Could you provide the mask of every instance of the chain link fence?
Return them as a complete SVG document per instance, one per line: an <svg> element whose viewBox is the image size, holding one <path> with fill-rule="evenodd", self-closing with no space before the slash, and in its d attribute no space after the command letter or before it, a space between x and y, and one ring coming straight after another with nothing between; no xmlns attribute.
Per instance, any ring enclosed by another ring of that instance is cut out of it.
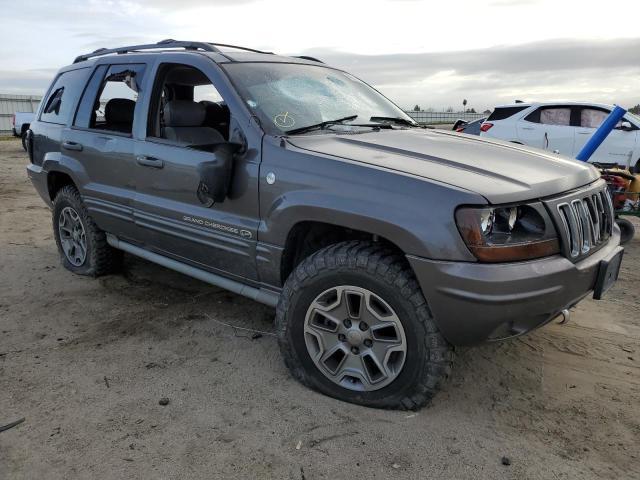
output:
<svg viewBox="0 0 640 480"><path fill-rule="evenodd" d="M416 121L421 124L431 125L436 124L454 124L459 119L467 121L474 121L485 117L489 114L480 113L458 112L441 112L419 111L404 111Z"/></svg>
<svg viewBox="0 0 640 480"><path fill-rule="evenodd" d="M12 118L15 112L35 112L41 100L41 96L4 94L0 94L0 135L4 136L12 134Z"/></svg>

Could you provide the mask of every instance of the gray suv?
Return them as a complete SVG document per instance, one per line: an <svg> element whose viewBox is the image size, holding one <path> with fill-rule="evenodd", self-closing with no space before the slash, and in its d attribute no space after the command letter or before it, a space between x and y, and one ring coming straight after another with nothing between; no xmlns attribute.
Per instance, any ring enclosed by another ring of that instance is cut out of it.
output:
<svg viewBox="0 0 640 480"><path fill-rule="evenodd" d="M275 307L277 332L283 357L293 376L306 385L336 398L373 407L415 409L427 403L450 372L456 346L506 339L542 326L592 292L598 299L616 279L623 251L605 184L592 166L512 144L422 128L379 92L353 76L310 57L286 57L229 45L168 40L154 44L100 50L81 56L58 73L43 100L28 136L29 176L38 192L53 211L53 230L63 265L74 273L96 276L115 271L124 251Z"/></svg>

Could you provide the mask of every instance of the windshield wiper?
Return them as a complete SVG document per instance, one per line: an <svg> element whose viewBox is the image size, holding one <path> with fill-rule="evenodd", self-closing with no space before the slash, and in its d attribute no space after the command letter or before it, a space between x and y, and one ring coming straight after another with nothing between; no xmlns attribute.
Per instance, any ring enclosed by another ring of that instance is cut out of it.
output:
<svg viewBox="0 0 640 480"><path fill-rule="evenodd" d="M401 117L396 117L376 116L371 116L370 121L392 122L409 126L416 126L416 123Z"/></svg>
<svg viewBox="0 0 640 480"><path fill-rule="evenodd" d="M289 130L285 131L285 134L292 135L318 129L322 130L327 126L334 124L339 124L343 122L356 119L359 115L352 115L333 120L324 121L317 124L296 128Z"/></svg>

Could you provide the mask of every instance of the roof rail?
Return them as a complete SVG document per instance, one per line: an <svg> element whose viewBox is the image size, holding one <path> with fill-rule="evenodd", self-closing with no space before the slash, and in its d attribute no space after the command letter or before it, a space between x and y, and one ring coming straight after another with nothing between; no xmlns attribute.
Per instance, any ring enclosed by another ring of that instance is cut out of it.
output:
<svg viewBox="0 0 640 480"><path fill-rule="evenodd" d="M73 63L76 63L87 60L91 58L111 54L123 54L137 51L167 48L183 48L187 50L204 50L204 51L221 53L220 50L211 44L203 42L179 41L171 39L167 39L153 44L146 44L120 47L112 49L101 48L96 50L93 52L76 57Z"/></svg>
<svg viewBox="0 0 640 480"><path fill-rule="evenodd" d="M275 53L271 52L263 51L246 47L239 46L235 45L219 43L211 42L207 42L208 45L211 45L215 47L225 47L232 48L255 53L265 54L269 54L273 55Z"/></svg>
<svg viewBox="0 0 640 480"><path fill-rule="evenodd" d="M200 50L219 53L226 57L217 47L226 47L263 54L273 54L273 52L267 52L240 46L218 43L186 41L179 41L171 39L166 39L153 44L146 44L120 47L111 49L101 48L87 54L81 55L75 58L73 63L77 63L95 57L113 54L123 54L145 50L150 50L168 48L183 48L187 50Z"/></svg>
<svg viewBox="0 0 640 480"><path fill-rule="evenodd" d="M311 56L303 55L299 56L294 56L294 58L298 58L302 59L316 62L320 63L324 63L323 61Z"/></svg>

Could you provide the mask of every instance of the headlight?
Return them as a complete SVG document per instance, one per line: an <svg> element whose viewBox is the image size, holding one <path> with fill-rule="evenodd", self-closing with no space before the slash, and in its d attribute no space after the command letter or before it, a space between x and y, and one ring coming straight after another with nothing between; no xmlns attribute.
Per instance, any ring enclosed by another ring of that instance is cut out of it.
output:
<svg viewBox="0 0 640 480"><path fill-rule="evenodd" d="M467 246L480 262L502 262L524 260L543 257L559 253L560 249L557 235L541 204L500 207L462 207L456 210L456 224Z"/></svg>

